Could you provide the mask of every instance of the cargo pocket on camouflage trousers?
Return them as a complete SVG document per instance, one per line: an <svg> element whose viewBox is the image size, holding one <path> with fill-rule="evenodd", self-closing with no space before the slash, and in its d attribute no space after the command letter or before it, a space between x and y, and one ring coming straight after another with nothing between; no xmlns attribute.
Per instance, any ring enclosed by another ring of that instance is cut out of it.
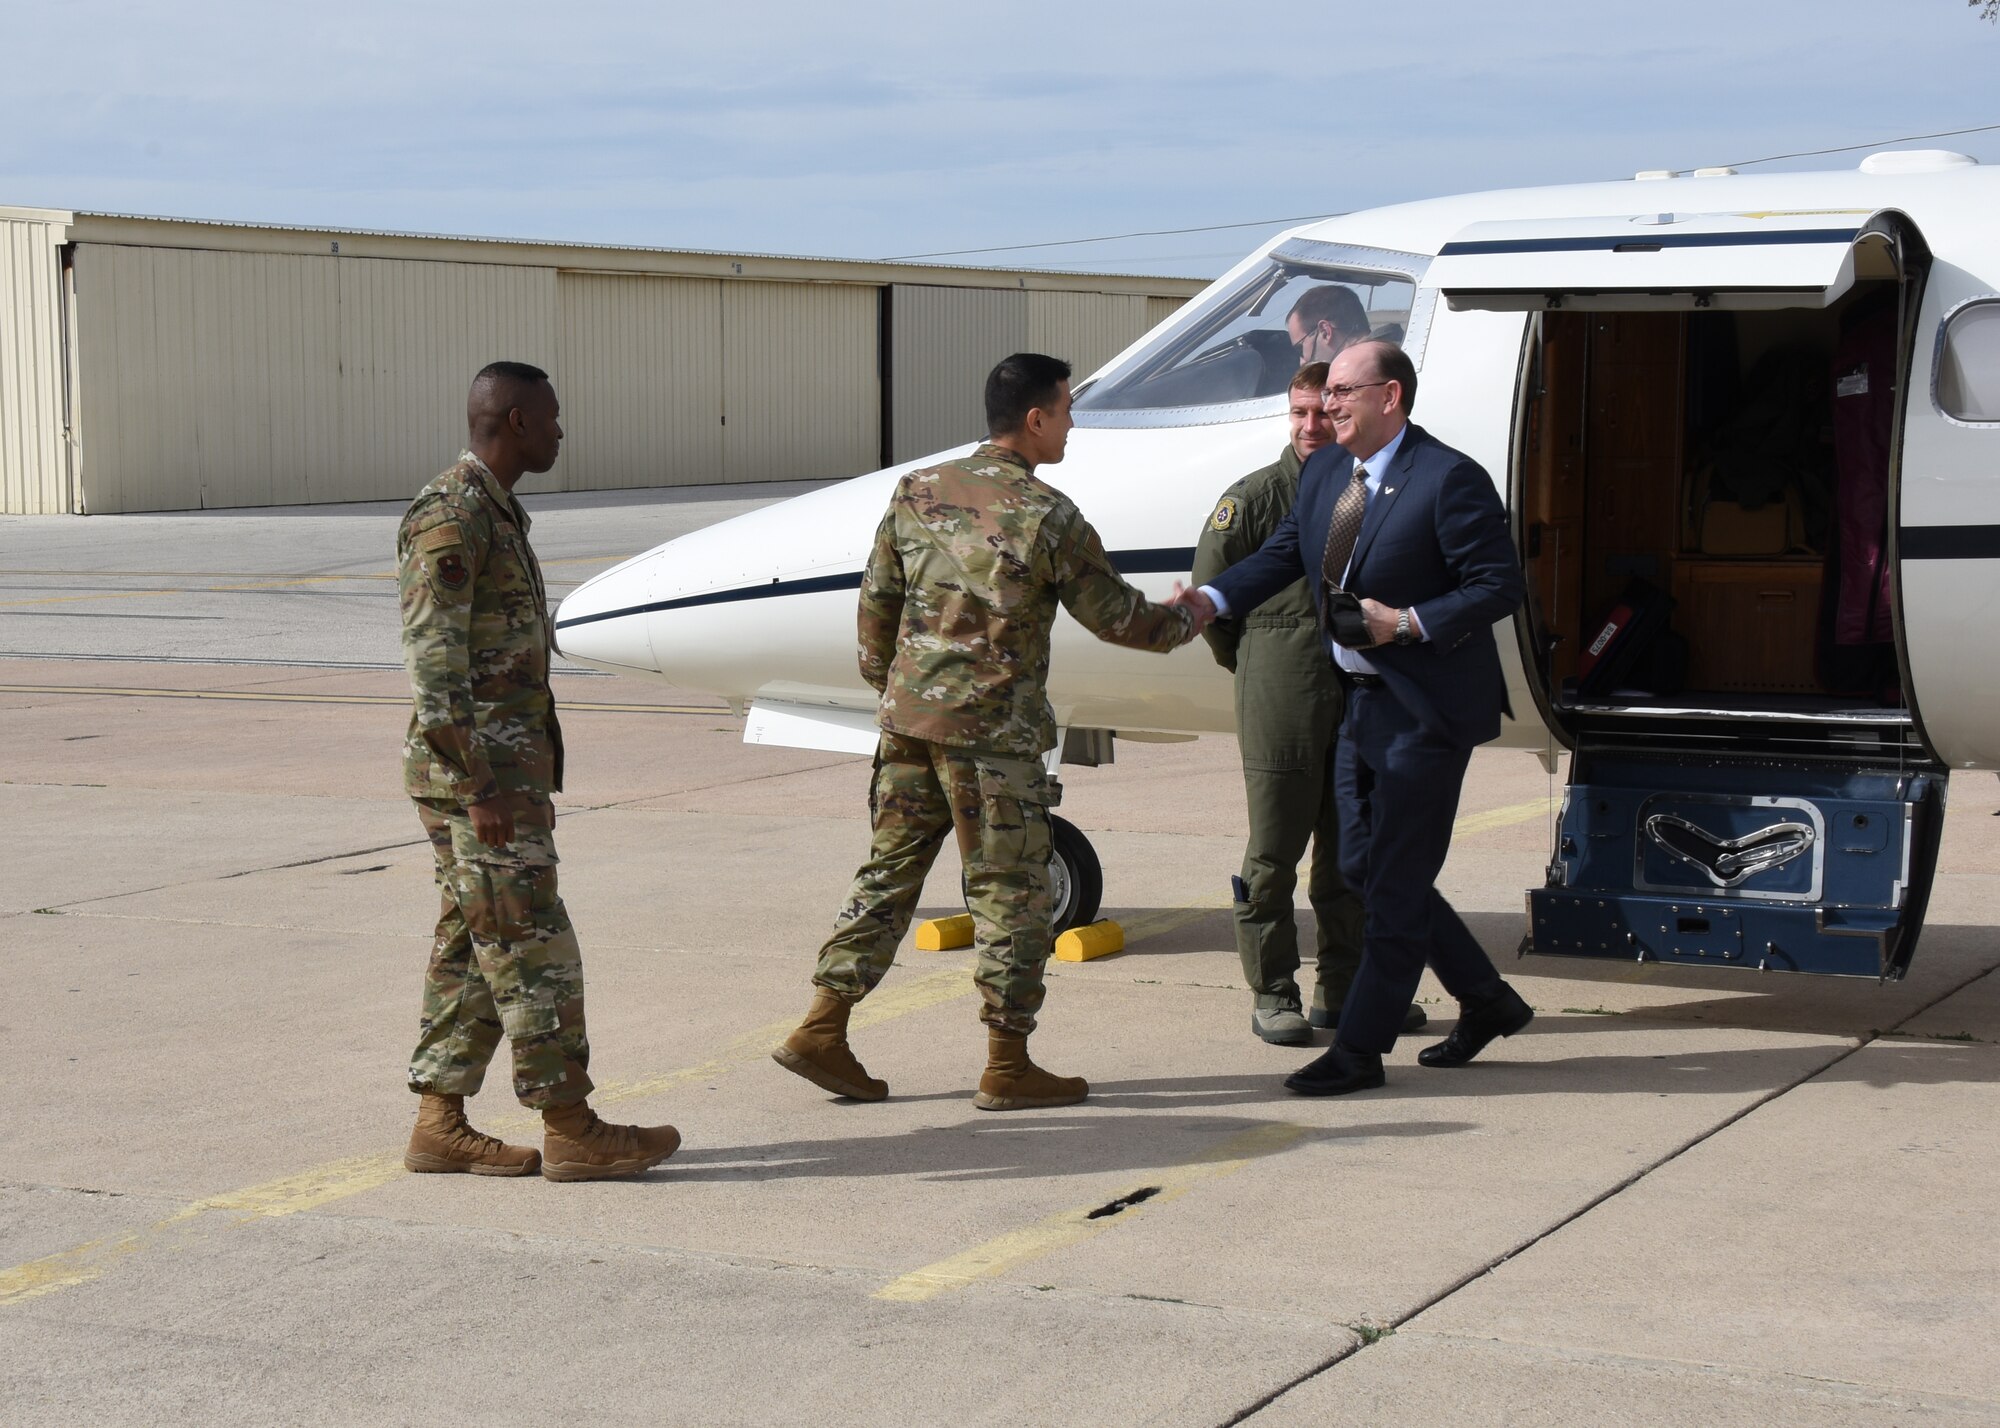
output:
<svg viewBox="0 0 2000 1428"><path fill-rule="evenodd" d="M1053 898L1049 869L1052 851L1049 809L1060 802L1060 784L1038 760L1005 758L946 751L942 761L964 864L966 904L974 919L978 964L974 975L984 1003L981 1016L988 1024L1023 1033L1031 1031L1044 994L1043 974L1052 939Z"/></svg>
<svg viewBox="0 0 2000 1428"><path fill-rule="evenodd" d="M557 888L557 856L553 836L554 808L546 796L514 793L515 833L513 841L496 848L481 844L462 810L451 817L452 865L449 878L473 945L473 956L512 1048L515 1095L526 1105L539 1108L575 1103L590 1091L580 948Z"/></svg>

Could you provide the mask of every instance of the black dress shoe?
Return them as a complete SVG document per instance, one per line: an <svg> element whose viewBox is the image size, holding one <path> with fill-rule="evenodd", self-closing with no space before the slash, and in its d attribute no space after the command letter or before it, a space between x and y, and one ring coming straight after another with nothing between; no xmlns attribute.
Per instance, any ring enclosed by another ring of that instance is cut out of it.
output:
<svg viewBox="0 0 2000 1428"><path fill-rule="evenodd" d="M1436 1068L1454 1068L1469 1064L1494 1038L1510 1036L1526 1027L1533 1018L1532 1008L1509 986L1503 983L1501 992L1486 1002L1474 1007L1462 1007L1458 1023L1444 1041L1418 1052L1418 1061L1423 1065Z"/></svg>
<svg viewBox="0 0 2000 1428"><path fill-rule="evenodd" d="M1332 1029L1338 1026L1340 1012L1314 1006L1307 1016L1311 1027L1319 1029ZM1427 1015L1422 1007L1413 1003L1407 1011L1400 1031L1406 1034L1419 1030L1427 1024Z"/></svg>
<svg viewBox="0 0 2000 1428"><path fill-rule="evenodd" d="M1302 1095L1329 1096L1382 1087L1386 1082L1380 1054L1354 1051L1336 1044L1321 1056L1285 1079L1286 1088Z"/></svg>

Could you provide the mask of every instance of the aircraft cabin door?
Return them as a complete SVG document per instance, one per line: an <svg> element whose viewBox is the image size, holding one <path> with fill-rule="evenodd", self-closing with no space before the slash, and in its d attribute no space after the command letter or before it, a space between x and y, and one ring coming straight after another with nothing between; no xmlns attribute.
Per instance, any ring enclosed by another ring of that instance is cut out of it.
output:
<svg viewBox="0 0 2000 1428"><path fill-rule="evenodd" d="M2000 609L2000 297L1990 277L1983 279L1949 263L1934 262L1916 321L1911 376L1904 401L1902 466L1895 538L1895 560L1909 679L1925 736L1948 766L2000 768L2000 725L1991 703L1994 613Z"/></svg>
<svg viewBox="0 0 2000 1428"><path fill-rule="evenodd" d="M1924 647L1908 647L1896 597L1898 488L1902 442L1918 425L1914 403L1897 400L1931 365L1913 347L1930 259L1921 236L1900 212L1638 214L1473 224L1444 246L1425 277L1452 310L1527 312L1509 500L1538 611L1517 618L1528 681L1543 714L1572 750L1568 787L1543 886L1530 890L1526 952L1888 978L1905 971L1921 928L1942 817L1945 777L1910 691L1933 703ZM1875 445L1859 459L1871 497L1843 497L1838 467L1854 452L1835 420L1851 420ZM1838 606L1849 560L1862 573L1851 608ZM1845 611L1857 650L1837 649L1832 620ZM1835 380L1860 402L1840 414ZM1985 518L2000 537L2000 491Z"/></svg>

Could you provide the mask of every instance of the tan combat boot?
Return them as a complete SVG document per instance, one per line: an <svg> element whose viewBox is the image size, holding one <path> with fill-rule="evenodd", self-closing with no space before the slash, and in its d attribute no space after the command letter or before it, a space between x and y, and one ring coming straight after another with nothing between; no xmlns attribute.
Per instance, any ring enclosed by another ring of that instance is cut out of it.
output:
<svg viewBox="0 0 2000 1428"><path fill-rule="evenodd" d="M1009 1110L1061 1106L1083 1101L1088 1093L1088 1082L1081 1077L1056 1077L1033 1064L1027 1051L1027 1034L1011 1032L989 1026L989 1062L973 1101L976 1107L986 1110Z"/></svg>
<svg viewBox="0 0 2000 1428"><path fill-rule="evenodd" d="M510 1145L472 1129L463 1112L464 1096L423 1092L417 1119L404 1159L405 1168L414 1173L465 1173L494 1176L520 1176L535 1173L542 1159L535 1149Z"/></svg>
<svg viewBox="0 0 2000 1428"><path fill-rule="evenodd" d="M852 1003L827 990L819 989L802 1024L771 1055L778 1064L836 1095L863 1101L881 1101L889 1093L886 1082L870 1077L845 1040Z"/></svg>
<svg viewBox="0 0 2000 1428"><path fill-rule="evenodd" d="M584 1103L543 1111L545 1133L542 1163L543 1177L557 1182L619 1178L637 1175L670 1157L682 1142L679 1132L670 1125L651 1127L609 1124L603 1121Z"/></svg>

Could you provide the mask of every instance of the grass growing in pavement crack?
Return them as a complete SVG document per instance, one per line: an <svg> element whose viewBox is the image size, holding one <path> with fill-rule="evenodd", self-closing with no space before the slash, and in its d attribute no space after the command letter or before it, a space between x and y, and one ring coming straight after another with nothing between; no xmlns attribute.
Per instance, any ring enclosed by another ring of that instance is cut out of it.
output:
<svg viewBox="0 0 2000 1428"><path fill-rule="evenodd" d="M1370 1346L1396 1333L1395 1326L1380 1326L1363 1321L1347 1325L1361 1340L1362 1347Z"/></svg>
<svg viewBox="0 0 2000 1428"><path fill-rule="evenodd" d="M1589 1008L1577 1007L1565 1007L1561 1009L1563 1014L1614 1016L1625 1014L1620 1010L1608 1009L1601 1006Z"/></svg>

